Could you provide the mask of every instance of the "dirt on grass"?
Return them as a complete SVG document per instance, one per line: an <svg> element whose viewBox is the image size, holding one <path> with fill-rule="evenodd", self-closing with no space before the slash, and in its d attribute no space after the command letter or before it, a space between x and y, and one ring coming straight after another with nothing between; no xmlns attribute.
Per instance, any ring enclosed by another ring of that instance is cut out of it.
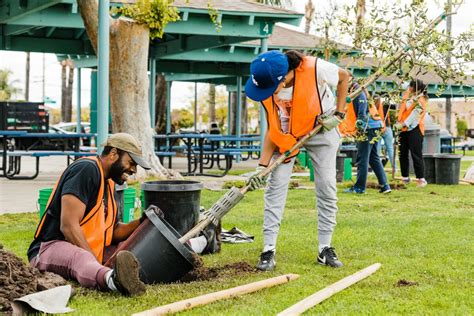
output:
<svg viewBox="0 0 474 316"><path fill-rule="evenodd" d="M399 287L416 286L418 285L418 283L414 281L404 280L406 279L401 279L397 282L396 286Z"/></svg>
<svg viewBox="0 0 474 316"><path fill-rule="evenodd" d="M48 272L42 273L35 269L24 263L23 260L14 254L4 249L0 243L0 313L12 312L10 302L17 298L40 291L66 284L66 280L58 275Z"/></svg>
<svg viewBox="0 0 474 316"><path fill-rule="evenodd" d="M201 265L192 270L185 275L180 281L183 282L202 281L214 279L221 277L236 276L244 274L257 272L257 270L247 262L237 262L225 265L221 267L216 267L208 268L203 265L201 260Z"/></svg>
<svg viewBox="0 0 474 316"><path fill-rule="evenodd" d="M398 182L389 182L389 184L392 190L399 190L406 189L407 187L404 183ZM378 183L372 182L368 182L366 186L368 188L376 189L380 189L380 187Z"/></svg>

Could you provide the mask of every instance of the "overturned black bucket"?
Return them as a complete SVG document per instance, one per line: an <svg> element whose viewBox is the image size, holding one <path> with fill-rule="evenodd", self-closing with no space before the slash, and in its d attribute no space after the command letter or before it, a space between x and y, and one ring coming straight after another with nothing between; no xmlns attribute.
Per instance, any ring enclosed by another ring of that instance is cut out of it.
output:
<svg viewBox="0 0 474 316"><path fill-rule="evenodd" d="M196 265L191 248L186 244L181 244L179 240L180 236L176 230L169 224L158 216L153 210L149 210L145 213L148 218L137 228L127 240L121 243L115 252L116 255L120 250L127 250L133 253L137 258L140 264L140 278L145 284L166 283L178 281L187 273L193 269ZM113 267L115 259L115 254L106 263L106 266Z"/></svg>
<svg viewBox="0 0 474 316"><path fill-rule="evenodd" d="M183 235L196 225L199 219L200 199L200 194L203 187L202 183L197 181L179 180L166 180L164 181L151 181L143 183L141 187L144 194L144 209L147 209L150 205L154 205L160 208L163 212L165 216L165 220L181 235Z"/></svg>
<svg viewBox="0 0 474 316"><path fill-rule="evenodd" d="M438 154L435 161L436 175L436 184L441 184L454 185L459 184L461 159L462 155L448 154Z"/></svg>

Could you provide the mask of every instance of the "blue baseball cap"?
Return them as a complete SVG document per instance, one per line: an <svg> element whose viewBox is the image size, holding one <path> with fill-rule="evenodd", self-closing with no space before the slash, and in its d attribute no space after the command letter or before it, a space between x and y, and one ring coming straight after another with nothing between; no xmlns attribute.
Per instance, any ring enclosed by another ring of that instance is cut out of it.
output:
<svg viewBox="0 0 474 316"><path fill-rule="evenodd" d="M252 62L250 66L250 77L247 81L245 87L245 92L249 98L255 101L263 101L272 95L275 91L288 72L289 65L288 64L287 56L279 51L273 50L261 54L254 60Z"/></svg>

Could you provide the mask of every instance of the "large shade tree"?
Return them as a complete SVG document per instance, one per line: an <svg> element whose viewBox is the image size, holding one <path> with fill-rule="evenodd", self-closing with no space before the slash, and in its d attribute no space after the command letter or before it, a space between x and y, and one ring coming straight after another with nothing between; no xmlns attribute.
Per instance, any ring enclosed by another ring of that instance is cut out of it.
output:
<svg viewBox="0 0 474 316"><path fill-rule="evenodd" d="M148 174L161 177L175 177L180 175L163 167L154 153L153 136L153 130L151 126L148 96L148 78L147 69L150 38L160 37L167 23L179 19L177 11L168 0L137 0L136 4L124 7L116 13L123 14L118 18L110 20L110 95L113 132L127 132L134 136L140 141L146 158L150 163L152 167ZM84 22L87 33L97 55L98 27L98 0L77 0L80 12ZM141 168L137 174L137 178L142 179L148 175Z"/></svg>

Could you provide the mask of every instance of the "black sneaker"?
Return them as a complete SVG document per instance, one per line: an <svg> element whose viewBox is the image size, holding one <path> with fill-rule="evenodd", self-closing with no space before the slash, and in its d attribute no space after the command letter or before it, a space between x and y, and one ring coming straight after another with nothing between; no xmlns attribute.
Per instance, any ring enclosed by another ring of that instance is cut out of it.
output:
<svg viewBox="0 0 474 316"><path fill-rule="evenodd" d="M340 262L337 256L333 247L325 247L322 251L318 256L317 259L317 263L321 264L322 265L326 265L331 267L338 268L343 266L342 262Z"/></svg>
<svg viewBox="0 0 474 316"><path fill-rule="evenodd" d="M390 193L392 191L390 185L388 184L383 185L380 189L379 192L379 193L386 194Z"/></svg>
<svg viewBox="0 0 474 316"><path fill-rule="evenodd" d="M201 233L206 239L207 240L207 244L201 254L209 254L216 253L220 252L221 248L220 237L221 225L219 221L219 225L215 225L211 222Z"/></svg>
<svg viewBox="0 0 474 316"><path fill-rule="evenodd" d="M139 263L135 256L129 251L123 250L118 253L116 257L114 268L112 274L112 279L116 287L119 292L126 296L134 296L144 294L146 289L144 284L139 278Z"/></svg>
<svg viewBox="0 0 474 316"><path fill-rule="evenodd" d="M256 267L256 268L261 271L273 271L275 267L276 263L275 258L275 253L274 249L269 251L263 252L261 253L259 262Z"/></svg>

